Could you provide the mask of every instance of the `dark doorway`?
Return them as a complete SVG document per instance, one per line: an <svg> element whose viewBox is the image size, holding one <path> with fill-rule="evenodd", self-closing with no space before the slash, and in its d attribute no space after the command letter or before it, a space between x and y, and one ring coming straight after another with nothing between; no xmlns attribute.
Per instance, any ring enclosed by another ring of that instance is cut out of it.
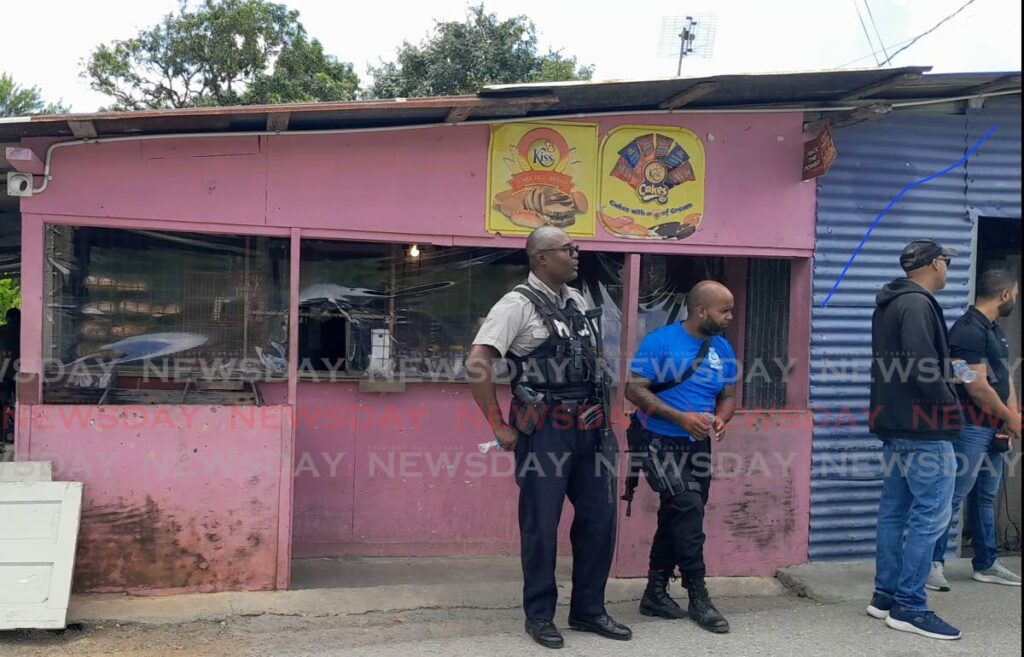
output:
<svg viewBox="0 0 1024 657"><path fill-rule="evenodd" d="M1019 282L1021 275L1021 218L1010 219L981 217L978 226L978 239L974 265L978 274L993 268L1006 269L1013 273ZM998 547L1005 552L1019 552L1021 547L1021 468L1019 459L1012 459L1007 462L1015 467L1005 469L1003 483L997 498L996 509L996 537ZM1019 302L1012 315L999 321L1007 337L1010 350L1010 361L1019 402L1021 387L1021 306ZM964 545L969 545L969 534L965 528Z"/></svg>

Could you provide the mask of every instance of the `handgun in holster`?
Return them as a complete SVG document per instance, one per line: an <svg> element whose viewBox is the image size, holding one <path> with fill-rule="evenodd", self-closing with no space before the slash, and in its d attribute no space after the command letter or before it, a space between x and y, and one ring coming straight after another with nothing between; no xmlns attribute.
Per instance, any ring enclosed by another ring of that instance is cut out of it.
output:
<svg viewBox="0 0 1024 657"><path fill-rule="evenodd" d="M639 479L639 474L642 470L652 490L660 496L674 497L685 492L702 493L703 487L680 469L670 473L666 471L661 438L645 429L634 414L627 433L630 455L625 491L621 499L627 502L627 517L631 516L631 504Z"/></svg>
<svg viewBox="0 0 1024 657"><path fill-rule="evenodd" d="M682 492L678 478L670 477L665 469L661 454L661 442L659 438L655 437L648 442L644 461L647 466L648 481L654 491L661 495L668 494L670 497Z"/></svg>
<svg viewBox="0 0 1024 657"><path fill-rule="evenodd" d="M672 473L665 469L667 451L673 451L679 448L678 444L667 450L663 449L662 439L656 435L650 441L648 448L648 457L645 463L649 468L645 472L652 489L661 496L671 498L686 493L703 494L703 488L700 483L696 481L691 473L686 469L674 464Z"/></svg>
<svg viewBox="0 0 1024 657"><path fill-rule="evenodd" d="M513 393L519 404L513 406L512 416L514 428L524 435L529 436L534 432L544 412L545 395L520 384L514 387Z"/></svg>

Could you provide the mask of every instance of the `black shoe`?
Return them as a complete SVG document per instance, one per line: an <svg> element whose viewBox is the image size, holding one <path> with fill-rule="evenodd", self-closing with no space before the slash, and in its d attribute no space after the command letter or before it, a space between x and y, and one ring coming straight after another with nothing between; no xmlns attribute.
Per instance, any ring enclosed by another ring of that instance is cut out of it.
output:
<svg viewBox="0 0 1024 657"><path fill-rule="evenodd" d="M690 618L703 628L714 633L728 633L730 629L728 621L712 604L703 575L684 577L689 599L688 611Z"/></svg>
<svg viewBox="0 0 1024 657"><path fill-rule="evenodd" d="M526 632L539 644L547 648L556 649L562 648L564 644L564 640L562 635L552 621L544 620L527 620L525 624Z"/></svg>
<svg viewBox="0 0 1024 657"><path fill-rule="evenodd" d="M685 619L687 615L670 596L667 590L670 575L669 571L652 570L648 573L648 583L640 603L639 610L642 615L674 619Z"/></svg>
<svg viewBox="0 0 1024 657"><path fill-rule="evenodd" d="M592 617L574 616L570 614L568 622L571 629L578 631L592 632L604 637L617 640L626 641L632 639L632 633L629 627L616 622L605 613Z"/></svg>

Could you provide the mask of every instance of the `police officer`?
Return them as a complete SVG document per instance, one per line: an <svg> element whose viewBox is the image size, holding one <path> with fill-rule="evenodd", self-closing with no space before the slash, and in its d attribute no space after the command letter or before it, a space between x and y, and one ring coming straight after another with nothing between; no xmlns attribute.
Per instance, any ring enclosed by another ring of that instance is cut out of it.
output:
<svg viewBox="0 0 1024 657"><path fill-rule="evenodd" d="M689 597L688 616L700 626L715 633L729 632L729 623L712 604L705 583L703 520L711 481L711 440L721 440L735 409L734 397L736 370L734 351L721 334L732 320L733 296L723 284L702 280L686 295L687 319L653 331L642 342L632 362L625 396L638 407L629 431L631 454L639 442L650 455L643 463L644 476L660 498L657 528L650 554L648 583L639 607L644 615L679 619L687 616L667 592L667 584L677 566Z"/></svg>
<svg viewBox="0 0 1024 657"><path fill-rule="evenodd" d="M575 507L570 536L573 555L573 582L568 627L619 640L630 640L631 629L613 620L605 611L604 595L614 549L616 516L615 489L601 442L603 416L595 388L598 365L596 355L596 325L586 317L587 303L580 293L566 284L578 277L578 248L563 230L546 225L531 232L526 247L531 272L525 284L517 286L494 305L475 338L467 364L472 393L503 449L515 451L517 485L520 489L519 516L526 630L538 644L550 648L562 648L563 637L553 622L558 594L555 577L558 524L566 495ZM493 374L494 359L507 356L510 362L514 397L507 424L503 418L496 396Z"/></svg>

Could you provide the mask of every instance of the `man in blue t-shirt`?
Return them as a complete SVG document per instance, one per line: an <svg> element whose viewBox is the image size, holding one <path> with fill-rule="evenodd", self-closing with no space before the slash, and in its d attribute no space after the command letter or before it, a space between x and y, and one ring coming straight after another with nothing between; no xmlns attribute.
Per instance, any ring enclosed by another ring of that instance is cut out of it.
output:
<svg viewBox="0 0 1024 657"><path fill-rule="evenodd" d="M686 296L687 320L652 331L642 342L631 364L631 377L626 390L626 398L639 408L629 432L654 450L657 467L649 461L644 464L645 478L661 498L657 529L651 549L648 584L639 608L644 615L684 619L687 615L667 593L667 585L677 566L689 599L688 616L705 629L721 634L729 631L729 623L711 603L705 582L703 519L711 480L711 439L722 440L726 425L735 413L735 382L737 370L733 348L721 334L732 320L734 299L727 287L714 281L703 281L695 285ZM685 380L673 386L689 370Z"/></svg>

